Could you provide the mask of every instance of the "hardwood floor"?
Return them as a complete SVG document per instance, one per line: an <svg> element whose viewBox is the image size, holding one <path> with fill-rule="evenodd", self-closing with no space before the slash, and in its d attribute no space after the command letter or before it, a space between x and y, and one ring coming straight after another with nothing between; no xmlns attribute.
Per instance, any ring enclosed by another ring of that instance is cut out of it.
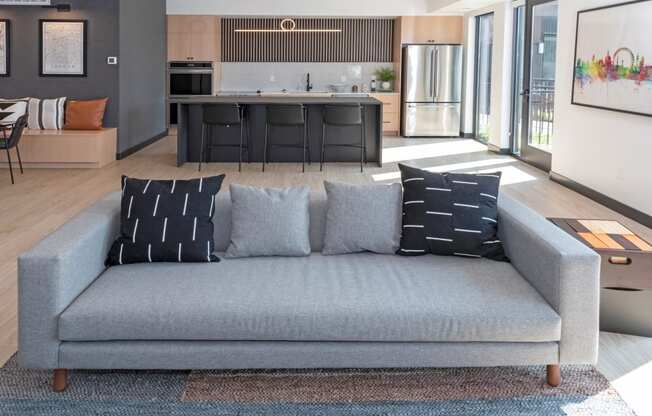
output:
<svg viewBox="0 0 652 416"><path fill-rule="evenodd" d="M16 315L17 300L16 277L16 257L108 192L119 190L121 175L154 178L189 178L198 176L196 165L190 164L178 169L175 164L176 137L170 136L125 159L98 170L26 170L25 175L17 175L17 185L11 186L7 169L0 169L0 198L2 210L0 217L0 365L15 352L17 340ZM320 190L323 180L354 183L395 182L399 180L397 161L439 171L502 171L504 175L502 191L515 197L545 216L591 217L596 218L617 219L652 242L652 230L630 220L570 190L550 181L544 173L510 157L489 153L484 145L471 140L440 140L385 138L384 167L380 168L370 164L363 175L359 173L359 164L327 164L324 172L320 174L318 165L314 164L302 175L300 165L270 164L267 172L261 173L259 164L245 165L242 173L237 173L237 165L211 164L204 168L203 175L227 173L226 187L231 182L261 186L277 186L307 185ZM636 408L639 415L652 415L652 400L646 392L637 390L641 380L648 385L652 384L652 339L605 333L601 333L599 370L610 379L629 403Z"/></svg>

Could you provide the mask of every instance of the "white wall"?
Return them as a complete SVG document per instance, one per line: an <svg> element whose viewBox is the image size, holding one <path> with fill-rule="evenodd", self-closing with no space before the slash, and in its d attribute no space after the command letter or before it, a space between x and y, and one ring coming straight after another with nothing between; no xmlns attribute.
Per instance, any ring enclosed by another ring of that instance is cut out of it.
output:
<svg viewBox="0 0 652 416"><path fill-rule="evenodd" d="M583 107L571 104L571 90L573 81L574 51L577 11L622 2L619 0L575 0L571 1L560 1L560 12L558 45L555 133L553 139L553 171L652 216L652 118Z"/></svg>
<svg viewBox="0 0 652 416"><path fill-rule="evenodd" d="M489 144L493 147L499 149L509 148L510 140L510 129L512 70L513 9L511 0L506 0L499 4L473 11L465 16L466 56L464 97L465 95L465 103L463 132L469 134L473 132L474 77L475 73L474 61L475 53L475 17L489 13L494 13L494 23L492 69L491 107Z"/></svg>

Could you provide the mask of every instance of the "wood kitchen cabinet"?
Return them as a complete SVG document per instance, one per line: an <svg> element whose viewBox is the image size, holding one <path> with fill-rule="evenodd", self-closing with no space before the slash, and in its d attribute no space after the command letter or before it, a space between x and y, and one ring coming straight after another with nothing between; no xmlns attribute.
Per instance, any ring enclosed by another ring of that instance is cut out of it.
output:
<svg viewBox="0 0 652 416"><path fill-rule="evenodd" d="M220 60L219 54L220 48L220 18L216 16L202 16L170 15L168 18L168 61L205 61L214 62Z"/></svg>
<svg viewBox="0 0 652 416"><path fill-rule="evenodd" d="M369 95L383 103L383 135L398 135L400 130L400 95L397 93L373 93Z"/></svg>
<svg viewBox="0 0 652 416"><path fill-rule="evenodd" d="M403 16L401 19L401 40L403 44L427 43L454 44L462 44L464 40L463 21L463 17L459 16Z"/></svg>

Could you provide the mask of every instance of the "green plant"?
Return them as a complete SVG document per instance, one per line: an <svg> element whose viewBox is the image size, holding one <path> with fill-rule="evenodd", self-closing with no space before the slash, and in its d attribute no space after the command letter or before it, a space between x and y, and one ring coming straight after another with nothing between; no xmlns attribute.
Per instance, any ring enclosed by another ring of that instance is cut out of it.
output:
<svg viewBox="0 0 652 416"><path fill-rule="evenodd" d="M382 82L391 82L395 80L396 76L395 72L392 68L388 67L384 67L380 68L375 71L375 75L378 80Z"/></svg>

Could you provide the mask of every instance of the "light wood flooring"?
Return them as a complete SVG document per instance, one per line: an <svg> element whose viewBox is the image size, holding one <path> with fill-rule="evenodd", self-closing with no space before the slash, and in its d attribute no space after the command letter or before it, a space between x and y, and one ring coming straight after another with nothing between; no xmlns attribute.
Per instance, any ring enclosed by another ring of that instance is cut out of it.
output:
<svg viewBox="0 0 652 416"><path fill-rule="evenodd" d="M0 169L0 365L16 351L17 336L16 313L17 303L16 258L21 253L108 192L119 190L121 175L152 178L189 178L198 176L195 163L177 169L175 162L175 136L169 136L144 150L100 170L27 170L24 175L17 175L17 185L11 186L7 169ZM204 170L203 175L227 173L226 186L233 182L258 186L277 186L309 185L315 189L321 188L323 180L353 183L395 182L399 179L397 161L433 170L466 172L501 170L504 175L502 191L515 197L546 216L606 218L619 220L652 242L652 231L576 193L550 181L544 173L510 157L489 153L484 145L471 140L440 140L385 138L384 168L369 164L364 174L359 173L359 164L328 164L324 172L320 174L318 164L314 164L302 175L298 164L272 164L266 173L260 172L260 164L245 165L243 173L237 173L237 166L229 164L210 164ZM636 410L640 416L652 414L652 398L645 390L640 391L641 383L652 386L652 339L605 333L601 333L599 370L613 382L623 396Z"/></svg>

